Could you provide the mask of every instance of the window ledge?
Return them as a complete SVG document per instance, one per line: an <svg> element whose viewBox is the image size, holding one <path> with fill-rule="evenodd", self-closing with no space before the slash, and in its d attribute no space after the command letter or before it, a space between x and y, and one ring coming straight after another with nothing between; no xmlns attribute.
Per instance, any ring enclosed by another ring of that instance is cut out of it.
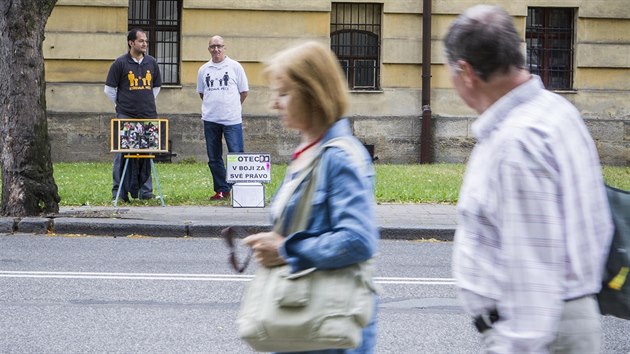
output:
<svg viewBox="0 0 630 354"><path fill-rule="evenodd" d="M557 90L549 90L557 94L577 94L578 92L577 90L573 89L561 89Z"/></svg>
<svg viewBox="0 0 630 354"><path fill-rule="evenodd" d="M380 94L384 92L383 90L350 90L349 92L352 94L360 93L363 94Z"/></svg>
<svg viewBox="0 0 630 354"><path fill-rule="evenodd" d="M181 89L184 87L180 84L164 84L160 87L162 88L169 89Z"/></svg>

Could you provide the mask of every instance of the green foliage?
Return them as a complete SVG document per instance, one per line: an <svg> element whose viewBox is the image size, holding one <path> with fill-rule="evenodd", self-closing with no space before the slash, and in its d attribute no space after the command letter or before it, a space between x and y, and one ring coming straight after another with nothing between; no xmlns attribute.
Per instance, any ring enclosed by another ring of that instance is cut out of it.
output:
<svg viewBox="0 0 630 354"><path fill-rule="evenodd" d="M376 198L378 203L456 203L465 168L464 164L400 165L377 164L376 169ZM54 176L62 198L60 206L74 206L83 205L102 206L111 205L111 163L55 163L54 168ZM185 163L169 164L155 164L161 189L167 205L230 205L230 201L210 202L209 197L213 194L212 179L207 164L189 161ZM630 190L630 167L617 167L607 166L603 168L605 181L609 184L622 189ZM268 202L282 180L287 165L272 165L272 182L265 184L265 195ZM132 200L131 205L142 206L160 205L159 200ZM154 194L159 193L154 178ZM119 200L119 206L125 204Z"/></svg>
<svg viewBox="0 0 630 354"><path fill-rule="evenodd" d="M80 205L103 206L112 204L111 192L112 184L112 163L55 163L54 168L54 176L62 199L60 206L75 206ZM175 164L161 163L155 164L158 179L166 205L229 205L230 201L209 202L209 197L214 194L212 186L212 178L207 164L188 161ZM266 200L269 201L280 181L286 167L281 165L272 165L272 182L265 185ZM159 200L132 200L130 205L143 206L160 205ZM154 176L154 194L158 196L158 187ZM120 200L118 206L125 205L124 201Z"/></svg>
<svg viewBox="0 0 630 354"><path fill-rule="evenodd" d="M607 184L614 187L625 190L630 190L630 167L610 166L605 166L603 169L604 178Z"/></svg>
<svg viewBox="0 0 630 354"><path fill-rule="evenodd" d="M433 164L429 165L376 165L377 182L376 187L376 197L378 202L389 203L456 203L465 168L464 164Z"/></svg>
<svg viewBox="0 0 630 354"><path fill-rule="evenodd" d="M193 164L197 163L196 159L193 157L189 157L182 159L177 163L182 164Z"/></svg>

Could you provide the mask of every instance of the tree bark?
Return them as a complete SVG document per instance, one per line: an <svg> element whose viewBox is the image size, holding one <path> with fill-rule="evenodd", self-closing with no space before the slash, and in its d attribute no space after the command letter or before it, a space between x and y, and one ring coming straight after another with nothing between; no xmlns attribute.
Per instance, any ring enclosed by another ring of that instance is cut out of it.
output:
<svg viewBox="0 0 630 354"><path fill-rule="evenodd" d="M45 26L57 0L0 0L0 161L2 172L2 191L1 214L9 216L35 216L44 213L58 213L60 199L54 179L47 125L45 93L44 62L42 48Z"/></svg>

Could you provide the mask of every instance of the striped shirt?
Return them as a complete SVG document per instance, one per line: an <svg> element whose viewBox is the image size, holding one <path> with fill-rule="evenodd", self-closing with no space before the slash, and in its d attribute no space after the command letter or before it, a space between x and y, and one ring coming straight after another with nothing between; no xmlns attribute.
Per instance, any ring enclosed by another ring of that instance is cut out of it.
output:
<svg viewBox="0 0 630 354"><path fill-rule="evenodd" d="M565 99L545 89L539 77L533 75L530 80L514 89L496 102L479 117L471 128L478 141L471 154L457 206L458 224L454 242L453 269L464 307L473 317L496 307L502 319L493 326L503 353L543 352L554 339L564 301L598 292L613 228L597 152L593 141L578 111Z"/></svg>

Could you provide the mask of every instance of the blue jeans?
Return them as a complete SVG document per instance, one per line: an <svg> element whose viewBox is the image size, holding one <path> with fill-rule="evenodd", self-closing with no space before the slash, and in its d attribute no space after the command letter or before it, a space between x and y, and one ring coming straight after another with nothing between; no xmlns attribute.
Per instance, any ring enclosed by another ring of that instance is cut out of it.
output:
<svg viewBox="0 0 630 354"><path fill-rule="evenodd" d="M206 121L203 121L204 125L204 130L208 159L208 165L212 174L214 189L215 192L229 192L231 187L226 180L226 170L223 158L223 152L222 137L224 137L227 145L228 151L233 153L244 152L243 136L242 129L242 124L230 125L224 125Z"/></svg>

